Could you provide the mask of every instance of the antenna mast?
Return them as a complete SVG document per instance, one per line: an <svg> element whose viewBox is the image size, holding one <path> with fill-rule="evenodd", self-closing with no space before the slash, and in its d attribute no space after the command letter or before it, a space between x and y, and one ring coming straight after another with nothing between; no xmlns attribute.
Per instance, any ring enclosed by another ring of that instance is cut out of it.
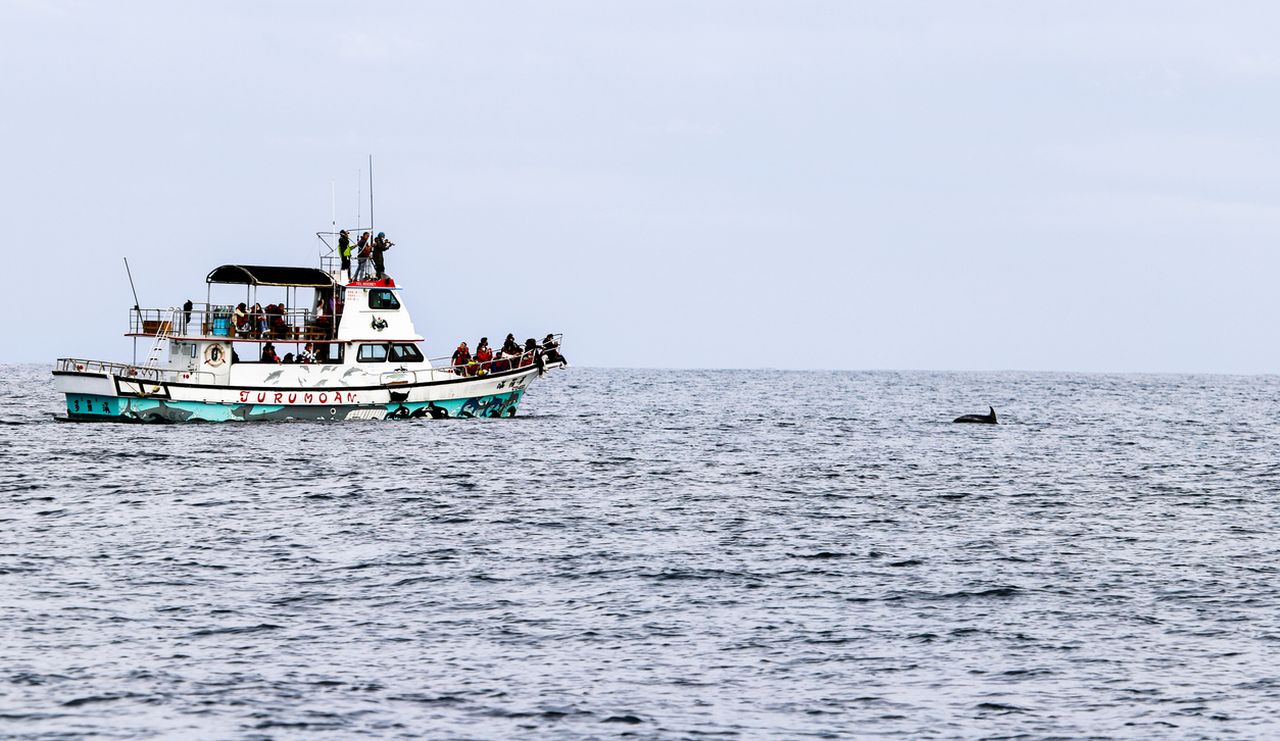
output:
<svg viewBox="0 0 1280 741"><path fill-rule="evenodd" d="M141 331L142 325L142 319L140 305L128 261L126 256L124 262L132 293L135 299L134 309L136 313L138 322L138 330ZM133 337L133 364L137 363L137 336Z"/></svg>
<svg viewBox="0 0 1280 741"><path fill-rule="evenodd" d="M374 231L375 222L374 219L374 197L372 156L370 153L369 158L369 166L370 198L370 231Z"/></svg>
<svg viewBox="0 0 1280 741"><path fill-rule="evenodd" d="M141 321L140 306L133 279L132 280L131 272L127 258L125 256L124 261L129 282L135 301L134 309L138 314L140 322Z"/></svg>
<svg viewBox="0 0 1280 741"><path fill-rule="evenodd" d="M362 171L358 168L357 175L357 206L356 210L357 214L356 224L357 230L362 229L361 224L361 191Z"/></svg>

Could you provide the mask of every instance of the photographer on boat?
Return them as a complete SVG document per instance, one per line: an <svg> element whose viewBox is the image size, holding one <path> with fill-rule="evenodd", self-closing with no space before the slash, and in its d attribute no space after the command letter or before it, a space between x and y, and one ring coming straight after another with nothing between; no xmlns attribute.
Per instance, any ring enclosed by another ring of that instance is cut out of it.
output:
<svg viewBox="0 0 1280 741"><path fill-rule="evenodd" d="M548 362L560 362L565 360L559 351L559 345L554 335L549 333L543 340L541 344L541 348L544 359Z"/></svg>
<svg viewBox="0 0 1280 741"><path fill-rule="evenodd" d="M377 280L383 280L386 278L384 261L384 252L395 244L387 239L384 232L379 232L373 241L372 248L372 258Z"/></svg>

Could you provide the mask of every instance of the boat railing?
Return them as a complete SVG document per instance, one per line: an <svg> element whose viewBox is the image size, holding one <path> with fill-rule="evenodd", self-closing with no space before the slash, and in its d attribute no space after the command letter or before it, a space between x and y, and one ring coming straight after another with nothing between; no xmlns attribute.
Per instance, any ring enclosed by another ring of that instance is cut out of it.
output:
<svg viewBox="0 0 1280 741"><path fill-rule="evenodd" d="M59 358L55 364L55 371L83 373L100 373L131 380L158 382L164 381L175 382L193 382L211 385L216 382L216 374L206 371L163 368L109 361L74 358Z"/></svg>
<svg viewBox="0 0 1280 741"><path fill-rule="evenodd" d="M341 257L338 251L338 244L341 231L321 231L315 233L319 243L319 251L321 270L335 275L341 266ZM351 261L353 265L356 260L355 247L359 237L362 233L373 230L371 226L367 227L356 227L347 229L352 250Z"/></svg>
<svg viewBox="0 0 1280 741"><path fill-rule="evenodd" d="M540 343L536 350L523 352L518 355L506 356L482 362L473 359L465 363L459 364L454 363L453 355L428 359L432 374L451 376L481 376L522 367L528 367L536 364L536 355L545 352L547 347ZM552 348L557 354L562 340L562 334L552 334L554 342Z"/></svg>
<svg viewBox="0 0 1280 741"><path fill-rule="evenodd" d="M244 317L237 317L233 305L195 304L189 312L181 308L159 308L133 309L129 311L129 335L197 336L243 340L305 341L334 339L335 334L332 317L304 309L290 309L269 314L265 312L248 312Z"/></svg>

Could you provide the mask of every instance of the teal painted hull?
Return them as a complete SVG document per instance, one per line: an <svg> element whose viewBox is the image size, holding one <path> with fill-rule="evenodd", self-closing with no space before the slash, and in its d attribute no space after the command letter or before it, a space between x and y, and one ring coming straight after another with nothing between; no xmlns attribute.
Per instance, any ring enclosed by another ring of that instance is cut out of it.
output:
<svg viewBox="0 0 1280 741"><path fill-rule="evenodd" d="M150 422L312 420L327 420L507 417L515 415L525 390L520 389L504 393L479 397L426 402L410 402L368 405L282 405L239 403L231 404L78 394L67 394L67 418L78 421Z"/></svg>

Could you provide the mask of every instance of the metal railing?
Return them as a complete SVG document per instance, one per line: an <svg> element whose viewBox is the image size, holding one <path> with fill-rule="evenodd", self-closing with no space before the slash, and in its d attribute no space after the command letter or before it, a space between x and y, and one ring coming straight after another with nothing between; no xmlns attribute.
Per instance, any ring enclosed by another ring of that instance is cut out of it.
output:
<svg viewBox="0 0 1280 741"><path fill-rule="evenodd" d="M315 233L319 243L319 251L321 270L334 275L341 268L341 257L338 251L338 243L341 232L327 231L320 231ZM372 230L372 226L350 228L346 230L349 236L352 253L350 259L351 271L354 272L358 257L356 253L356 245L361 234Z"/></svg>
<svg viewBox="0 0 1280 741"><path fill-rule="evenodd" d="M331 316L319 316L311 310L294 309L268 314L264 312L246 312L244 316L237 316L233 305L193 304L193 308L189 313L179 308L149 308L129 311L128 334L147 335L171 334L177 336L213 337L242 340L304 341L333 339L336 334Z"/></svg>
<svg viewBox="0 0 1280 741"><path fill-rule="evenodd" d="M494 359L482 362L474 359L460 364L454 364L452 355L428 359L432 366L431 371L452 375L471 376L481 376L524 367L530 367L536 364L536 357L541 354L545 357L550 349L555 353L554 358L558 359L563 334L552 334L554 345L548 347L539 342L536 349L529 351L523 351L518 355L511 355L498 358L496 352Z"/></svg>
<svg viewBox="0 0 1280 741"><path fill-rule="evenodd" d="M101 373L130 380L157 382L166 381L196 382L211 385L217 380L216 374L206 371L149 367L141 365L98 360L74 358L60 358L55 363L55 371L86 373Z"/></svg>

